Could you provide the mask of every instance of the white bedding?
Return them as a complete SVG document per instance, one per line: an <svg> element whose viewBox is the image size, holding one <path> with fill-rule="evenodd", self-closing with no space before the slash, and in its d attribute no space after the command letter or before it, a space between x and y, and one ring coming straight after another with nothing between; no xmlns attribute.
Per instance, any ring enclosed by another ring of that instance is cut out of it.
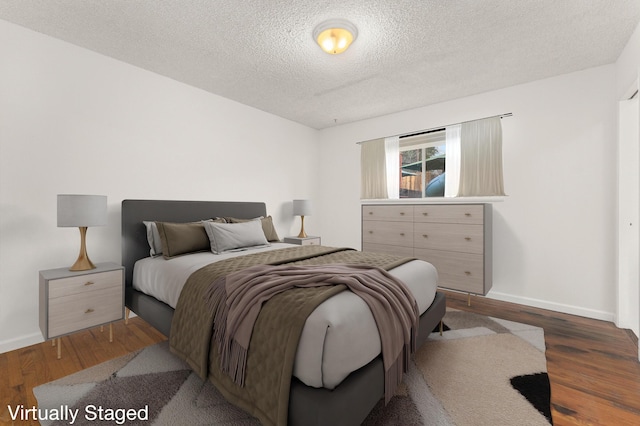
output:
<svg viewBox="0 0 640 426"><path fill-rule="evenodd" d="M356 295L347 290L332 297L316 308L308 318L303 329L294 365L294 375L309 386L333 389L349 374L373 360L381 351L380 341L375 321L366 303ZM270 246L241 252L228 253L216 255L210 252L196 253L167 260L161 257L140 259L134 266L133 285L136 289L152 296L175 308L181 291L191 273L210 263L229 258L260 251L273 250L292 246L284 243L274 243ZM416 298L420 315L429 307L434 299L437 285L437 273L432 264L415 259L388 272L404 282Z"/></svg>

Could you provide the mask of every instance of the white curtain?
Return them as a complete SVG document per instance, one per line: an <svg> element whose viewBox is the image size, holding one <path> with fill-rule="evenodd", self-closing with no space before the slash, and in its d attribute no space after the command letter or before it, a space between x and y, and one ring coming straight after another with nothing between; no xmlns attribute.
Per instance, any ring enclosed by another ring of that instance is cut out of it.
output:
<svg viewBox="0 0 640 426"><path fill-rule="evenodd" d="M379 139L361 143L361 199L385 199L389 196L387 191L385 139Z"/></svg>
<svg viewBox="0 0 640 426"><path fill-rule="evenodd" d="M460 178L458 196L481 196L504 195L502 159L502 130L499 116L462 123L460 139ZM447 169L447 181L450 176ZM450 160L447 153L447 162Z"/></svg>
<svg viewBox="0 0 640 426"><path fill-rule="evenodd" d="M444 197L455 197L458 195L459 187L460 165L460 141L461 125L457 124L451 126L447 126L445 131L446 143L446 171L445 188Z"/></svg>
<svg viewBox="0 0 640 426"><path fill-rule="evenodd" d="M385 138L386 177L387 185L387 198L392 199L399 199L400 173L399 136L394 136Z"/></svg>

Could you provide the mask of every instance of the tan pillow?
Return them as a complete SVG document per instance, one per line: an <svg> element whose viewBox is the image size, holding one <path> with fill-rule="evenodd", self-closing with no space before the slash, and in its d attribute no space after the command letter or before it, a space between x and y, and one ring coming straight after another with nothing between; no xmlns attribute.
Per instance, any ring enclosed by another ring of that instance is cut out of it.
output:
<svg viewBox="0 0 640 426"><path fill-rule="evenodd" d="M267 241L271 242L280 241L279 237L277 233L273 224L272 216L266 216L268 217L249 219L242 219L231 217L225 217L224 219L229 223L240 223L260 219L265 236Z"/></svg>
<svg viewBox="0 0 640 426"><path fill-rule="evenodd" d="M210 242L202 222L181 223L163 222L156 222L156 226L162 243L162 253L165 259L185 254L210 250Z"/></svg>

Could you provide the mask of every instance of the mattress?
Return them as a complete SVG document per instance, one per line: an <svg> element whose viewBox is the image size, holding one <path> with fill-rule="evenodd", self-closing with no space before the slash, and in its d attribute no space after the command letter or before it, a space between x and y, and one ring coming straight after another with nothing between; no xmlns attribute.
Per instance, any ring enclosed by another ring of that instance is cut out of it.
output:
<svg viewBox="0 0 640 426"><path fill-rule="evenodd" d="M303 329L294 365L294 375L308 386L332 389L338 385L352 372L364 366L380 354L381 350L380 340L374 318L365 302L353 293L345 291L330 298L316 308L308 318ZM210 252L195 253L166 260L162 257L144 258L135 263L133 277L133 287L142 292L154 297L175 308L184 285L191 274L206 265L218 261L255 252L285 248L292 246L284 243L274 243L269 246L250 250L216 255ZM437 284L437 272L431 263L419 260L414 260L388 271L394 276L405 283L416 299L420 315L430 306L435 296Z"/></svg>

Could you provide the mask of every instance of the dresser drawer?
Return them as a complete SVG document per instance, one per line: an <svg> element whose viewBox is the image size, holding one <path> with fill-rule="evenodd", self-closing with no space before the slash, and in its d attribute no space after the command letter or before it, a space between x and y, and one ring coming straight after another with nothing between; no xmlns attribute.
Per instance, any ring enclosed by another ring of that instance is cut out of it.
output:
<svg viewBox="0 0 640 426"><path fill-rule="evenodd" d="M414 208L414 218L415 222L457 223L460 224L483 224L483 218L484 206L477 204L461 204L459 205L416 205Z"/></svg>
<svg viewBox="0 0 640 426"><path fill-rule="evenodd" d="M467 253L482 254L484 249L483 232L483 225L463 224L429 223L423 222L414 224L414 248L420 248Z"/></svg>
<svg viewBox="0 0 640 426"><path fill-rule="evenodd" d="M48 337L50 338L113 321L121 319L123 315L123 301L122 282L87 292L80 292L50 299L48 309Z"/></svg>
<svg viewBox="0 0 640 426"><path fill-rule="evenodd" d="M463 253L445 252L434 250L415 248L414 255L418 258L430 262L435 266L438 273L438 286L460 291L477 294L485 294L484 283L484 270L483 265L484 259L483 255Z"/></svg>
<svg viewBox="0 0 640 426"><path fill-rule="evenodd" d="M49 299L52 299L91 292L109 288L118 288L122 286L122 270L109 271L61 278L49 281Z"/></svg>
<svg viewBox="0 0 640 426"><path fill-rule="evenodd" d="M389 254L404 257L414 257L414 251L412 247L395 246L383 244L363 243L362 248L362 252L368 252Z"/></svg>
<svg viewBox="0 0 640 426"><path fill-rule="evenodd" d="M362 217L363 221L388 221L413 222L413 216L414 206L410 205L409 206L399 205L364 205L362 208Z"/></svg>
<svg viewBox="0 0 640 426"><path fill-rule="evenodd" d="M413 247L413 223L398 222L363 221L362 239L363 243L385 244L387 245Z"/></svg>

